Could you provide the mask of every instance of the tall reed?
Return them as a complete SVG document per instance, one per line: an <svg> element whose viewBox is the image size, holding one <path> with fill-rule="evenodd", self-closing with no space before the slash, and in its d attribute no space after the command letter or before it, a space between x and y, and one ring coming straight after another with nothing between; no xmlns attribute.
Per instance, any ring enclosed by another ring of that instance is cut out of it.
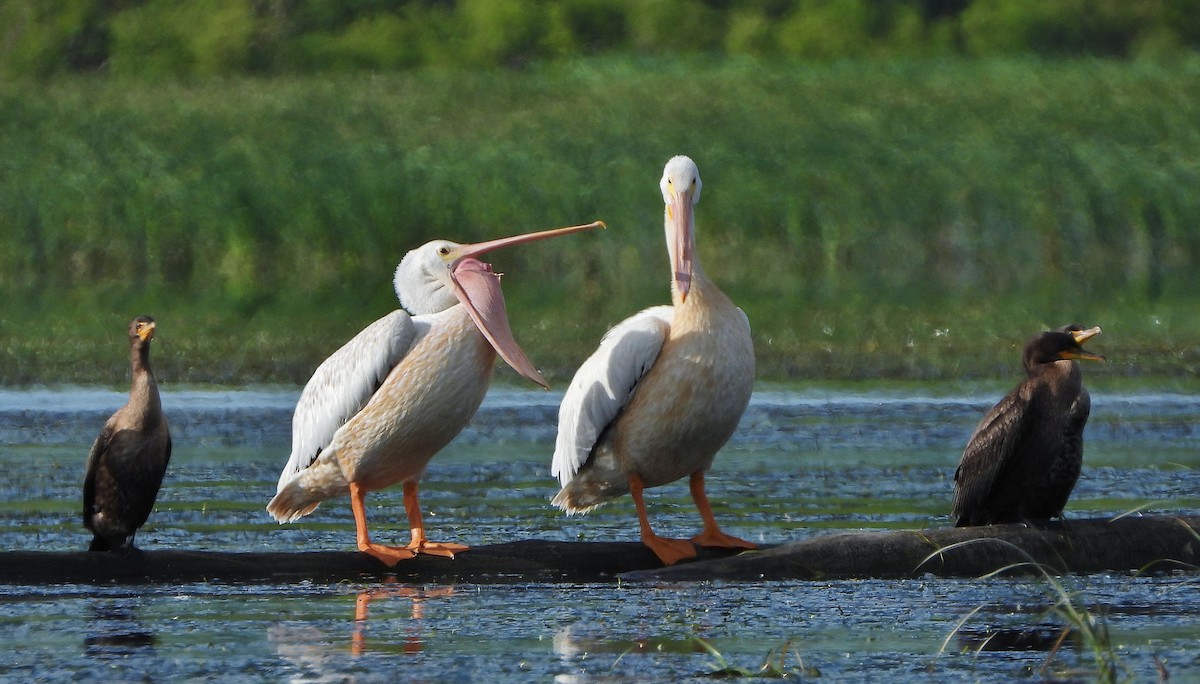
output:
<svg viewBox="0 0 1200 684"><path fill-rule="evenodd" d="M37 360L0 371L0 381L94 380L93 364L62 374L132 314L149 311L182 334L189 359L165 357L175 377L206 381L301 381L318 359L367 322L394 307L390 274L405 251L435 236L467 241L602 217L609 231L496 254L518 337L553 376L568 374L609 325L640 308L668 299L658 177L668 156L684 152L697 160L706 186L697 212L701 257L709 274L749 313L765 378L990 377L1010 374L1020 341L1040 328L1075 322L1103 325L1113 373L1195 375L1200 359L1195 268L1200 256L1200 126L1200 58L1172 63L1085 61L766 62L696 59L586 60L516 72L427 70L381 76L211 80L178 85L64 79L47 86L0 85L0 295L6 303L0 329L16 359Z"/></svg>

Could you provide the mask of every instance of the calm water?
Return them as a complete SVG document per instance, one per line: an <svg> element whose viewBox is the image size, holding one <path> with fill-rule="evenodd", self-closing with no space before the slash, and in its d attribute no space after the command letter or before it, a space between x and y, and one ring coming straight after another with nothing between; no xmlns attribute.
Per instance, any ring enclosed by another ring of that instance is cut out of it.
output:
<svg viewBox="0 0 1200 684"><path fill-rule="evenodd" d="M1047 610L1054 599L1049 583L1028 578L664 585L552 584L413 586L392 583L269 585L194 584L179 586L0 586L0 679L13 681L102 680L486 681L490 680L588 682L702 679L723 666L756 670L767 658L798 678L920 681L1090 679L1095 670L1090 651L1070 641L1051 656L1063 622ZM709 477L710 495L728 532L775 544L843 530L914 528L947 525L952 473L964 440L996 392L933 396L911 390L873 393L761 391ZM177 447L156 511L138 539L144 549L267 550L344 550L353 548L353 525L346 500L328 502L298 525L278 526L263 511L287 455L293 391L171 392L164 397ZM564 517L546 503L555 491L548 467L559 394L494 389L472 427L432 462L423 484L422 501L432 539L481 544L531 537L569 540L637 540L632 508L627 498L584 517ZM67 389L0 393L0 545L4 549L75 550L89 539L77 522L83 461L99 425L125 398L118 392ZM1182 394L1095 396L1084 472L1067 513L1080 517L1131 511L1200 513L1200 400ZM1109 629L1123 675L1153 682L1160 663L1176 681L1200 681L1200 585L1195 574L1147 576L1111 575L1063 578L1066 588ZM687 536L699 525L684 484L652 491L651 514L659 532ZM407 541L399 490L368 497L373 536L382 541Z"/></svg>

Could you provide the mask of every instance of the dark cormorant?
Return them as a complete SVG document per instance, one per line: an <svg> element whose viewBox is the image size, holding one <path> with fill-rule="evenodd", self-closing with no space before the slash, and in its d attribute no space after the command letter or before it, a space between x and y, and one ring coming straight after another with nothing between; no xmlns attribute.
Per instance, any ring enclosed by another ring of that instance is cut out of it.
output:
<svg viewBox="0 0 1200 684"><path fill-rule="evenodd" d="M1028 377L989 411L973 432L955 474L955 490L952 513L958 527L1022 521L1047 520L1060 515L1080 473L1082 458L1082 433L1090 412L1090 396L1082 384L1080 367L1075 359L1104 360L1103 356L1085 351L1080 345L1102 331L1097 327L1085 330L1080 326L1072 325L1033 336L1024 347L1023 361Z"/></svg>
<svg viewBox="0 0 1200 684"><path fill-rule="evenodd" d="M142 315L131 323L129 329L132 375L131 389L128 402L110 417L92 446L87 461L83 495L83 520L85 527L95 535L88 550L130 552L133 548L134 535L147 519L153 507L170 457L172 445L167 422L163 414L158 389L150 367L149 352L155 326L152 318Z"/></svg>

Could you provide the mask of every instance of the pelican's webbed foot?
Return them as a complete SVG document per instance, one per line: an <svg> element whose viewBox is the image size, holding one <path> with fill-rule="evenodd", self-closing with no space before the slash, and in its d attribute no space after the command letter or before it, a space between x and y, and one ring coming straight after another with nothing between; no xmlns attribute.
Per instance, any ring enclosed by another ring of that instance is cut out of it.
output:
<svg viewBox="0 0 1200 684"><path fill-rule="evenodd" d="M651 536L643 536L642 542L655 553L665 566L673 565L682 560L691 559L697 557L697 552L694 546L689 540Z"/></svg>
<svg viewBox="0 0 1200 684"><path fill-rule="evenodd" d="M469 546L463 544L444 542L434 542L423 539L419 541L415 540L405 548L418 554L422 554L445 557L453 559L456 554L469 550Z"/></svg>
<svg viewBox="0 0 1200 684"><path fill-rule="evenodd" d="M379 560L390 568L394 567L401 561L413 558L416 554L407 548L403 547L393 547L369 542L366 544L360 544L358 548L360 552L365 553Z"/></svg>
<svg viewBox="0 0 1200 684"><path fill-rule="evenodd" d="M758 548L756 544L722 532L718 531L707 531L691 538L692 542L702 547L717 548L742 549L753 549Z"/></svg>

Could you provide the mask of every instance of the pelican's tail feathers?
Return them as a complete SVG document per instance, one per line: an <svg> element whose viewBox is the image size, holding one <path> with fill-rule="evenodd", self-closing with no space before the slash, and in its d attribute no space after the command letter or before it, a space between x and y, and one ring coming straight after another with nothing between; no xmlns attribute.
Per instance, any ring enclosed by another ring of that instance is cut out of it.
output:
<svg viewBox="0 0 1200 684"><path fill-rule="evenodd" d="M277 493L267 505L266 510L279 524L292 522L314 511L322 501L349 492L349 484L343 475L336 459L332 457L332 452L326 452L313 464L295 475L278 489Z"/></svg>
<svg viewBox="0 0 1200 684"><path fill-rule="evenodd" d="M288 495L281 491L271 500L266 509L278 523L291 523L311 513L318 507L320 502L316 502L304 504L299 503L298 497ZM293 489L289 494L297 494Z"/></svg>
<svg viewBox="0 0 1200 684"><path fill-rule="evenodd" d="M595 491L578 486L578 482L573 482L562 488L558 494L552 499L551 503L569 515L585 514L615 498L619 493L607 496Z"/></svg>

